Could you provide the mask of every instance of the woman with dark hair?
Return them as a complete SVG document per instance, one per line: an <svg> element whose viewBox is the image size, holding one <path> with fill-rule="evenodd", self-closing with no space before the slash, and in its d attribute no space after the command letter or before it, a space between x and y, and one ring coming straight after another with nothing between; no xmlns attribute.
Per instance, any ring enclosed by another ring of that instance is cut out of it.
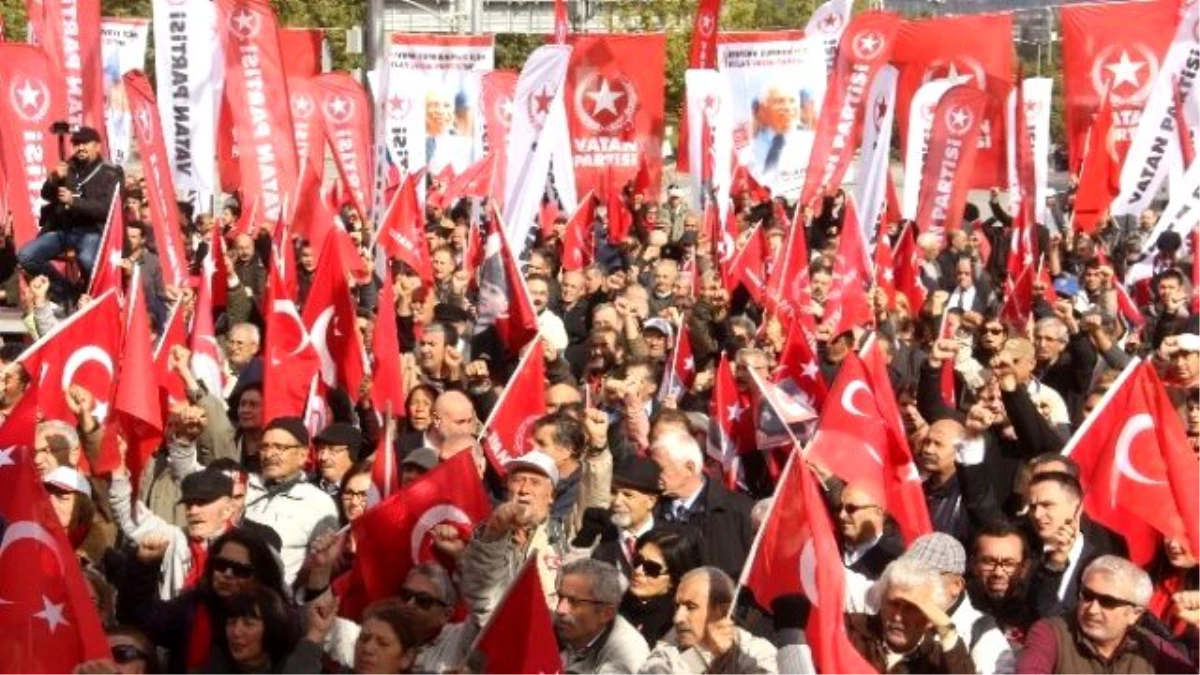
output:
<svg viewBox="0 0 1200 675"><path fill-rule="evenodd" d="M230 600L240 594L258 588L271 589L281 598L289 597L278 555L262 537L254 531L238 527L230 530L216 539L208 549L202 578L196 586L169 600L161 600L158 591L158 572L169 542L164 538L150 536L139 542L136 554L127 561L120 587L118 606L118 620L141 629L156 644L170 650L167 672L188 672L203 668L226 649L225 623ZM299 625L299 610L284 604L284 613L290 624Z"/></svg>
<svg viewBox="0 0 1200 675"><path fill-rule="evenodd" d="M225 606L223 630L225 639L225 648L213 656L208 665L208 671L214 673L267 673L294 672L286 666L288 659L298 644L300 636L296 630L297 624L289 617L284 600L275 590L262 586L253 586L230 598ZM297 658L304 654L298 651Z"/></svg>
<svg viewBox="0 0 1200 675"><path fill-rule="evenodd" d="M700 543L695 534L685 529L662 526L645 533L637 539L636 552L631 562L632 570L630 585L619 608L619 614L641 632L651 647L672 628L675 591L683 575L702 565Z"/></svg>
<svg viewBox="0 0 1200 675"><path fill-rule="evenodd" d="M342 525L346 525L356 519L364 513L367 506L368 492L371 486L371 477L373 461L370 457L357 462L345 473L341 481L338 501L339 519Z"/></svg>
<svg viewBox="0 0 1200 675"><path fill-rule="evenodd" d="M406 603L396 598L388 598L369 605L363 613L361 628L355 644L353 673L367 674L408 673L418 653L419 640L411 625ZM286 672L309 673L321 672L322 664L322 647L332 626L335 607L331 596L325 596L310 604L308 610L308 631L287 663Z"/></svg>
<svg viewBox="0 0 1200 675"><path fill-rule="evenodd" d="M407 412L403 425L402 432L425 432L431 424L432 418L433 405L438 393L435 388L427 384L422 383L415 386L410 390L406 399L405 407Z"/></svg>

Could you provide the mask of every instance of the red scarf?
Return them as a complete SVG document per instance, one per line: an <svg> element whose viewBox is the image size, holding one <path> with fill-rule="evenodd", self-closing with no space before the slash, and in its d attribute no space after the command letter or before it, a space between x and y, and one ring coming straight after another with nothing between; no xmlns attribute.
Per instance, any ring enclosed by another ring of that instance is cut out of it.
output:
<svg viewBox="0 0 1200 675"><path fill-rule="evenodd" d="M198 672L207 666L212 645L212 632L211 619L207 606L202 602L197 602L191 633L188 643L186 659L186 665L188 672Z"/></svg>
<svg viewBox="0 0 1200 675"><path fill-rule="evenodd" d="M206 565L208 554L208 543L203 540L193 539L188 537L188 547L191 554L191 566L184 580L183 589L193 588L202 579Z"/></svg>

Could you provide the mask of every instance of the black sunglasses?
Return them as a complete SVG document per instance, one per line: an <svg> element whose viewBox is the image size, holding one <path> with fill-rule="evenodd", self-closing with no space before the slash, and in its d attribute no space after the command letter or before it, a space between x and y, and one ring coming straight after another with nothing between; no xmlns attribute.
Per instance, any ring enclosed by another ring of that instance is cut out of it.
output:
<svg viewBox="0 0 1200 675"><path fill-rule="evenodd" d="M856 513L863 510L878 508L877 506L873 505L841 504L839 510L843 511L852 516Z"/></svg>
<svg viewBox="0 0 1200 675"><path fill-rule="evenodd" d="M636 555L631 562L632 569L641 569L646 576L656 578L667 574L666 566L664 564L644 558L640 555Z"/></svg>
<svg viewBox="0 0 1200 675"><path fill-rule="evenodd" d="M119 664L127 664L135 661L148 659L146 653L136 647L137 646L126 644L112 645L111 651L113 660Z"/></svg>
<svg viewBox="0 0 1200 675"><path fill-rule="evenodd" d="M401 601L407 604L412 603L424 610L428 610L436 606L445 606L446 604L440 599L425 593L401 589L398 595Z"/></svg>
<svg viewBox="0 0 1200 675"><path fill-rule="evenodd" d="M214 573L223 573L230 574L239 578L246 579L254 576L254 570L253 566L227 559L218 557L213 560L212 567Z"/></svg>
<svg viewBox="0 0 1200 675"><path fill-rule="evenodd" d="M1104 594L1098 593L1085 587L1081 587L1079 593L1079 600L1081 604L1092 602L1098 603L1101 608L1105 610L1112 610L1123 607L1137 607L1136 603Z"/></svg>

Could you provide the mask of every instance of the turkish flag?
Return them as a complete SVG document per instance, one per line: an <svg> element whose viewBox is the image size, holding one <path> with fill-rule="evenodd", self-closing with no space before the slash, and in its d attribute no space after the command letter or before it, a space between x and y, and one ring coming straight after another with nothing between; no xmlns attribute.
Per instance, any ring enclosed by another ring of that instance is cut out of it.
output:
<svg viewBox="0 0 1200 675"><path fill-rule="evenodd" d="M374 140L371 131L371 102L361 82L345 72L320 74L312 79L313 87L318 94L326 137L342 182L349 192L352 204L365 222L369 220L374 202Z"/></svg>
<svg viewBox="0 0 1200 675"><path fill-rule="evenodd" d="M1005 283L1004 301L1000 310L1000 318L1008 325L1023 331L1032 315L1034 302L1034 296L1033 287L1036 273L1033 267L1026 267L1015 280L1010 278Z"/></svg>
<svg viewBox="0 0 1200 675"><path fill-rule="evenodd" d="M623 184L619 182L615 171L610 168L605 171L604 178L604 197L607 210L608 232L608 241L613 242L623 241L629 237L633 227L633 216L624 195Z"/></svg>
<svg viewBox="0 0 1200 675"><path fill-rule="evenodd" d="M509 356L516 356L537 334L537 319L522 275L508 245L504 232L505 228L501 226L494 229L487 238L482 263L479 270L480 295L477 307L476 327L494 326L499 339Z"/></svg>
<svg viewBox="0 0 1200 675"><path fill-rule="evenodd" d="M469 166L460 174L449 181L443 191L442 199L444 207L449 207L460 198L470 198L483 199L491 197L502 191L496 181L497 169L497 153L489 152L478 161Z"/></svg>
<svg viewBox="0 0 1200 675"><path fill-rule="evenodd" d="M509 673L561 673L563 668L554 627L541 582L538 565L538 555L529 555L503 599L479 634L468 661L472 672L492 674Z"/></svg>
<svg viewBox="0 0 1200 675"><path fill-rule="evenodd" d="M768 201L771 197L771 190L757 182L747 167L739 162L735 162L730 187L730 197L736 200L743 194L749 194L751 201L756 204ZM705 129L711 128L706 124Z"/></svg>
<svg viewBox="0 0 1200 675"><path fill-rule="evenodd" d="M484 426L481 438L485 452L494 470L503 477L506 473L505 464L510 460L525 454L533 448L533 423L546 412L542 393L546 386L544 351L539 341L529 346L514 371Z"/></svg>
<svg viewBox="0 0 1200 675"><path fill-rule="evenodd" d="M103 230L100 244L94 264L88 290L89 297L98 297L110 290L123 289L123 274L121 265L124 255L125 225L120 200L120 190L115 190L113 196Z"/></svg>
<svg viewBox="0 0 1200 675"><path fill-rule="evenodd" d="M72 547L62 529L32 461L35 423L27 415L10 416L0 431L4 449L0 451L0 517L3 523L0 543L0 632L4 637L4 671L9 672L44 673L67 673L84 661L112 658L107 640ZM18 404L18 410L29 412L32 406Z"/></svg>
<svg viewBox="0 0 1200 675"><path fill-rule="evenodd" d="M0 107L0 135L6 140L0 147L5 175L11 178L5 181L8 205L13 217L14 244L18 249L38 235L41 213L41 189L50 172L48 168L56 164L59 158L57 137L50 133L50 124L66 118L66 104L62 85L52 77L54 64L42 47L12 43L0 44L0 81L5 82L10 93L6 105Z"/></svg>
<svg viewBox="0 0 1200 675"><path fill-rule="evenodd" d="M717 69L716 58L721 0L702 0L698 3L694 18L688 65L689 69ZM677 169L681 174L690 171L688 153L680 150L677 154ZM680 124L677 147L683 149L689 147L687 124ZM679 116L681 120L689 119L685 101Z"/></svg>
<svg viewBox="0 0 1200 675"><path fill-rule="evenodd" d="M1066 130L1070 169L1077 172L1082 162L1086 135L1106 90L1111 89L1112 106L1108 121L1114 129L1113 155L1117 162L1123 161L1144 106L1173 37L1178 20L1178 7L1174 2L1093 2L1062 7L1059 12L1063 42L1062 56Z"/></svg>
<svg viewBox="0 0 1200 675"><path fill-rule="evenodd" d="M1006 120L1003 103L1013 83L1012 13L998 13L940 17L905 21L900 28L891 62L901 70L897 86L897 118L899 125L902 157L907 139L908 120L913 96L923 83L940 78L969 77L968 86L990 93L980 130L976 160L965 173L968 187L986 189L1007 181L1005 148Z"/></svg>
<svg viewBox="0 0 1200 675"><path fill-rule="evenodd" d="M658 396L659 401L672 397L677 403L683 395L692 387L696 374L696 367L692 345L691 330L686 320L676 328L677 332L675 344L669 357Z"/></svg>
<svg viewBox="0 0 1200 675"><path fill-rule="evenodd" d="M135 495L144 469L163 441L164 423L157 383L148 313L146 307L144 290L140 281L140 268L135 268L126 305L125 328L113 402L112 415L106 418L104 438L99 459L93 468L96 475L109 474L120 465L118 437L124 440L128 447L125 460Z"/></svg>
<svg viewBox="0 0 1200 675"><path fill-rule="evenodd" d="M594 262L594 225L596 218L595 213L598 201L593 190L589 191L580 201L578 206L566 224L562 241L562 271L576 271L584 269Z"/></svg>
<svg viewBox="0 0 1200 675"><path fill-rule="evenodd" d="M1114 115L1111 95L1104 95L1088 132L1080 169L1078 189L1075 196L1073 224L1074 230L1090 234L1100 227L1100 219L1107 212L1113 200L1119 193L1119 181L1121 170L1121 163L1118 157L1113 125Z"/></svg>
<svg viewBox="0 0 1200 675"><path fill-rule="evenodd" d="M260 214L267 222L278 222L286 199L295 194L298 169L286 81L279 41L276 15L267 0L218 0L217 32L221 36L225 63L225 92L240 149L239 161L241 182L244 193L260 200Z"/></svg>
<svg viewBox="0 0 1200 675"><path fill-rule="evenodd" d="M406 412L405 403L404 376L395 310L395 292L389 276L381 283L375 326L372 338L372 351L374 356L371 399L376 412L393 416L403 416Z"/></svg>
<svg viewBox="0 0 1200 675"><path fill-rule="evenodd" d="M112 399L117 359L121 352L121 337L123 314L116 292L110 291L92 301L85 307L58 324L48 333L24 351L19 358L32 379L38 383L38 404L44 418L77 422L67 406L66 393L71 385L78 384L93 394L97 402L93 414L100 423L107 418Z"/></svg>
<svg viewBox="0 0 1200 675"><path fill-rule="evenodd" d="M610 171L616 184L624 186L634 180L643 161L648 167L650 194L658 194L662 166L661 153L664 124L665 35L661 33L640 34L573 34L567 39L572 49L565 85L564 95L573 154L577 194L602 189Z"/></svg>
<svg viewBox="0 0 1200 675"><path fill-rule="evenodd" d="M756 224L732 263L732 267L736 276L756 303L763 305L765 301L764 295L768 279L767 270L767 245L763 228L763 223Z"/></svg>
<svg viewBox="0 0 1200 675"><path fill-rule="evenodd" d="M311 77L289 76L287 80L289 103L293 124L293 136L296 148L299 171L308 185L304 185L297 191L297 199L303 201L313 185L318 190L324 182L325 164L325 129L324 116L321 110L321 93L317 90Z"/></svg>
<svg viewBox="0 0 1200 675"><path fill-rule="evenodd" d="M920 267L922 259L920 250L916 244L916 233L912 223L907 223L901 231L893 255L895 263L895 282L896 290L904 295L908 301L910 313L915 313L923 306L926 295L926 290L920 282Z"/></svg>
<svg viewBox="0 0 1200 675"><path fill-rule="evenodd" d="M746 563L741 583L752 591L757 605L770 608L775 599L801 592L807 597L811 607L806 626L807 641L819 670L825 673L863 673L875 672L854 647L847 636L843 612L845 573L829 515L818 487L807 465L793 452L776 490L774 503L759 532L753 555Z"/></svg>
<svg viewBox="0 0 1200 675"><path fill-rule="evenodd" d="M135 69L122 77L130 111L133 135L142 162L142 174L145 184L145 198L148 204L156 249L161 264L162 278L165 285L181 288L186 284L189 272L179 220L179 211L176 201L176 192L162 129L160 115L153 89L145 73Z"/></svg>
<svg viewBox="0 0 1200 675"><path fill-rule="evenodd" d="M389 258L399 260L410 267L422 280L423 284L428 288L433 288L433 275L429 250L424 235L424 214L418 201L417 184L424 176L424 170L420 170L407 176L386 210L377 237L377 244L385 251Z"/></svg>
<svg viewBox="0 0 1200 675"><path fill-rule="evenodd" d="M949 232L960 229L971 182L970 178L978 150L978 139L985 121L989 102L989 93L968 84L951 86L940 99L935 107L926 156L923 166L916 219L919 233L931 232L944 239Z"/></svg>
<svg viewBox="0 0 1200 675"><path fill-rule="evenodd" d="M714 233L712 240L715 250L715 257L722 282L726 290L732 295L739 282L739 275L736 267L737 247L736 243L739 235L736 214L733 208L729 210L725 219L721 221L715 200L711 200L706 208L706 225L712 227L709 231Z"/></svg>
<svg viewBox="0 0 1200 675"><path fill-rule="evenodd" d="M872 284L884 292L888 300L888 310L894 310L896 305L895 268L895 257L890 243L886 234L881 232L876 242L873 257L874 276Z"/></svg>
<svg viewBox="0 0 1200 675"><path fill-rule="evenodd" d="M216 314L216 306L214 300L214 291L217 286L227 287L227 277L217 276L216 247L210 249L202 264L202 274L197 290L192 323L188 344L192 353L191 369L197 380L205 385L209 392L219 396L224 391L225 381L225 370L223 366L223 355L217 341L214 318ZM214 239L219 238L218 234L214 233ZM245 292L242 288L237 292Z"/></svg>
<svg viewBox="0 0 1200 675"><path fill-rule="evenodd" d="M265 342L263 348L264 373L263 378L263 420L287 416L299 416L304 413L314 380L320 375L321 359L297 310L293 291L288 287L295 284L294 267L290 262L292 251L290 245L277 240L272 263L269 267L266 293Z"/></svg>
<svg viewBox="0 0 1200 675"><path fill-rule="evenodd" d="M809 274L809 266L810 262L803 219L802 208L797 208L795 217L792 223L784 246L780 249L767 285L766 298L768 302L774 303L774 311L783 318L800 317L809 324L813 322L807 310L812 303Z"/></svg>
<svg viewBox="0 0 1200 675"><path fill-rule="evenodd" d="M774 375L774 381L784 386L790 381L790 386L806 395L808 403L818 410L822 408L828 393L828 389L819 369L815 347L815 338L800 320L791 320L784 345L779 357L779 365Z"/></svg>
<svg viewBox="0 0 1200 675"><path fill-rule="evenodd" d="M738 391L733 375L732 366L727 355L722 352L716 371L709 414L709 431L706 450L708 455L722 464L726 487L733 489L736 485L740 468L740 456L755 450L755 427L753 405L749 394Z"/></svg>
<svg viewBox="0 0 1200 675"><path fill-rule="evenodd" d="M833 283L825 306L833 306L834 310L824 317L824 321L833 325L833 335L838 335L856 328L873 324L874 316L863 286L871 281L872 275L864 237L858 222L857 210L852 199L848 197L845 204L845 213L837 247L833 272Z"/></svg>
<svg viewBox="0 0 1200 675"><path fill-rule="evenodd" d="M173 347L187 345L188 333L182 299L176 301L169 314L154 353L154 366L159 389L159 399L162 409L170 410L173 405L186 401L186 390L183 380L170 366L169 356Z"/></svg>
<svg viewBox="0 0 1200 675"><path fill-rule="evenodd" d="M449 524L459 529L464 540L469 540L473 531L490 513L489 503L470 452L455 455L366 512L352 523L353 535L357 547L354 567L362 581L367 603L396 595L412 565L435 560L449 569L454 569L454 561L438 555L433 548L430 532L436 525Z"/></svg>
<svg viewBox="0 0 1200 675"><path fill-rule="evenodd" d="M227 280L231 271L226 262L224 251L226 244L226 240L219 232L214 229L210 240L211 259L214 265L213 279L218 280L212 286L214 307L224 308L227 304L228 288Z"/></svg>
<svg viewBox="0 0 1200 675"><path fill-rule="evenodd" d="M392 415L388 414L384 418L385 432L380 438L372 458L371 483L368 499L368 510L400 491L401 486L399 469L396 460L396 452L394 446L394 427Z"/></svg>
<svg viewBox="0 0 1200 675"><path fill-rule="evenodd" d="M310 291L306 300L302 316L321 363L321 379L325 387L332 388L339 386L353 397L357 396L363 378L369 374L366 356L356 322L356 307L348 280L348 270L342 261L337 237L329 237L320 255Z"/></svg>
<svg viewBox="0 0 1200 675"><path fill-rule="evenodd" d="M1116 383L1064 448L1063 454L1071 457L1080 467L1080 479L1085 491L1084 508L1089 517L1122 535L1129 547L1130 559L1141 566L1149 565L1159 552L1162 536L1195 537L1196 521L1200 508L1197 456L1191 450L1181 421L1149 361L1130 364Z"/></svg>

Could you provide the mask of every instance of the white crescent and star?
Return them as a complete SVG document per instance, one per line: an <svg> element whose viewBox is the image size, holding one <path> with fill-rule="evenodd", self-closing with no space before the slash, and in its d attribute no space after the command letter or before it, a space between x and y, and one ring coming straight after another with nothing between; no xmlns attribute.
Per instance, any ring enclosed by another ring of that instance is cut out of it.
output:
<svg viewBox="0 0 1200 675"><path fill-rule="evenodd" d="M73 383L75 375L78 369L88 362L94 361L104 367L111 383L114 373L114 366L110 356L105 350L95 345L85 345L71 354L64 366L60 386L65 393ZM106 418L108 407L107 403L97 400L93 416L102 421Z"/></svg>
<svg viewBox="0 0 1200 675"><path fill-rule="evenodd" d="M294 304L288 300L275 300L272 306L273 312L291 318L295 323L299 332L302 336L299 345L292 351L285 355L285 358L290 359L297 356L308 347L310 340L309 334L296 312Z"/></svg>
<svg viewBox="0 0 1200 675"><path fill-rule="evenodd" d="M437 525L451 523L469 526L473 524L468 515L455 505L443 504L432 507L424 512L414 525L411 537L411 559L414 563L418 562L422 543L430 530Z"/></svg>
<svg viewBox="0 0 1200 675"><path fill-rule="evenodd" d="M868 417L868 415L855 407L853 399L856 392L860 390L870 393L865 381L859 380L854 380L842 391L841 401L842 407L847 411L854 415L861 417Z"/></svg>
<svg viewBox="0 0 1200 675"><path fill-rule="evenodd" d="M1155 425L1154 420L1149 414L1141 413L1128 419L1119 433L1114 452L1114 462L1110 477L1110 491L1111 501L1115 506L1120 479L1122 475L1136 482L1147 485L1154 485L1161 484L1165 481L1150 478L1141 473L1132 463L1130 455L1132 445L1137 436L1144 432L1153 430Z"/></svg>
<svg viewBox="0 0 1200 675"><path fill-rule="evenodd" d="M329 325L334 316L335 308L331 306L322 311L314 322L310 337L313 345L316 349L321 361L321 375L323 380L327 385L332 386L336 383L336 372L335 365L327 344Z"/></svg>

